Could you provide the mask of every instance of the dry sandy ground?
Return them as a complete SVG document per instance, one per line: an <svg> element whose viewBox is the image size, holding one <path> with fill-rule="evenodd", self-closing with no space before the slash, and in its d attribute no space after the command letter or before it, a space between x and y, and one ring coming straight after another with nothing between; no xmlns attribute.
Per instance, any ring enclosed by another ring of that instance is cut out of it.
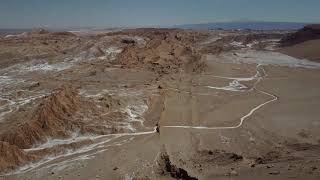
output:
<svg viewBox="0 0 320 180"><path fill-rule="evenodd" d="M120 99L120 107L128 110L135 115L126 112L135 122L128 122L135 130L102 134L91 139L94 142L73 151L34 164L25 169L15 170L13 174L0 177L7 180L26 179L148 179L262 179L320 179L320 113L317 109L320 105L320 90L319 79L320 69L289 66L270 65L270 62L260 65L250 62L244 62L251 57L240 58L235 62L230 62L228 58L236 59L234 55L230 56L227 52L221 55L201 56L207 66L205 71L198 73L192 73L185 71L174 71L165 75L155 71L138 68L122 68L116 65L102 63L98 60L84 63L57 73L51 71L44 73L21 74L30 81L40 82L40 86L36 88L36 92L48 92L58 86L67 82L71 82L80 89L81 95L92 98L99 97L104 93ZM119 122L124 122L121 116L98 116L93 123L104 123L106 119L120 118ZM234 47L233 53L241 53L245 47ZM160 127L160 134L155 131L154 126L158 123ZM144 105L148 107L145 111L138 110ZM105 110L108 114L111 110Z"/></svg>
<svg viewBox="0 0 320 180"><path fill-rule="evenodd" d="M319 62L320 60L320 54L319 50L320 40L312 40L297 44L289 47L285 47L281 49L281 52L289 55L295 57L303 59L308 59L313 60Z"/></svg>

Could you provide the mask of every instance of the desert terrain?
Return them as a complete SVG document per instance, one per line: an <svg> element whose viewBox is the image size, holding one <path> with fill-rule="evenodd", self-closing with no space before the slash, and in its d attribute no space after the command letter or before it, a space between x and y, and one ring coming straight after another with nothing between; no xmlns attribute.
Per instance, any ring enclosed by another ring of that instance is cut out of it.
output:
<svg viewBox="0 0 320 180"><path fill-rule="evenodd" d="M55 179L84 179L205 179L320 179L320 90L319 35L318 26L309 26L299 31L285 30L224 30L218 29L204 30L166 29L142 28L138 29L116 29L108 31L91 32L52 32L42 29L38 29L20 34L2 35L0 41L0 179L12 180Z"/></svg>

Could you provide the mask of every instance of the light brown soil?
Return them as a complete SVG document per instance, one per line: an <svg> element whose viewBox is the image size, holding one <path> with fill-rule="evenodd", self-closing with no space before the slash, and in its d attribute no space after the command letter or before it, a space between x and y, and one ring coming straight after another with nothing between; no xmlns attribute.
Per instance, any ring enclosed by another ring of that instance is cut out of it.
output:
<svg viewBox="0 0 320 180"><path fill-rule="evenodd" d="M281 52L290 56L292 56L301 59L307 59L312 60L318 62L320 61L320 52L318 47L320 46L320 40L312 40L297 44L289 47L285 47L280 50L280 52Z"/></svg>

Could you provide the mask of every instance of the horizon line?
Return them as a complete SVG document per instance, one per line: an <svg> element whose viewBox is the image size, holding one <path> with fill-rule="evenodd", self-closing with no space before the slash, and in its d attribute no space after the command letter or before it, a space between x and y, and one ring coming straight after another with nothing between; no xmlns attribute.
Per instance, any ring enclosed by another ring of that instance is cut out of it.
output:
<svg viewBox="0 0 320 180"><path fill-rule="evenodd" d="M230 21L213 21L194 23L182 23L170 25L147 25L127 26L105 26L101 25L93 26L54 26L42 25L30 27L10 27L0 28L2 30L17 30L21 29L22 30L42 28L47 29L73 29L71 28L80 29L91 29L89 28L95 29L93 28L100 29L119 29L140 28L176 28L177 26L190 25L199 25L208 24L213 23L211 24L228 23L285 23L306 24L319 24L320 22L315 22L307 21L303 22L295 21L272 21L260 20L262 21L256 20L232 20Z"/></svg>

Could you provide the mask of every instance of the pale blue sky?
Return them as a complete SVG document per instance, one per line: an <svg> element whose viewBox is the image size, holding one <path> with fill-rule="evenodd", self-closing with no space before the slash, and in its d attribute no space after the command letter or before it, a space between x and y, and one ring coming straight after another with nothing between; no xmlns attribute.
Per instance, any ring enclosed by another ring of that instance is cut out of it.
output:
<svg viewBox="0 0 320 180"><path fill-rule="evenodd" d="M111 27L128 26L172 25L179 24L214 22L241 20L276 21L299 22L320 22L320 0L0 0L0 28L24 28L44 26L55 27L86 26Z"/></svg>

